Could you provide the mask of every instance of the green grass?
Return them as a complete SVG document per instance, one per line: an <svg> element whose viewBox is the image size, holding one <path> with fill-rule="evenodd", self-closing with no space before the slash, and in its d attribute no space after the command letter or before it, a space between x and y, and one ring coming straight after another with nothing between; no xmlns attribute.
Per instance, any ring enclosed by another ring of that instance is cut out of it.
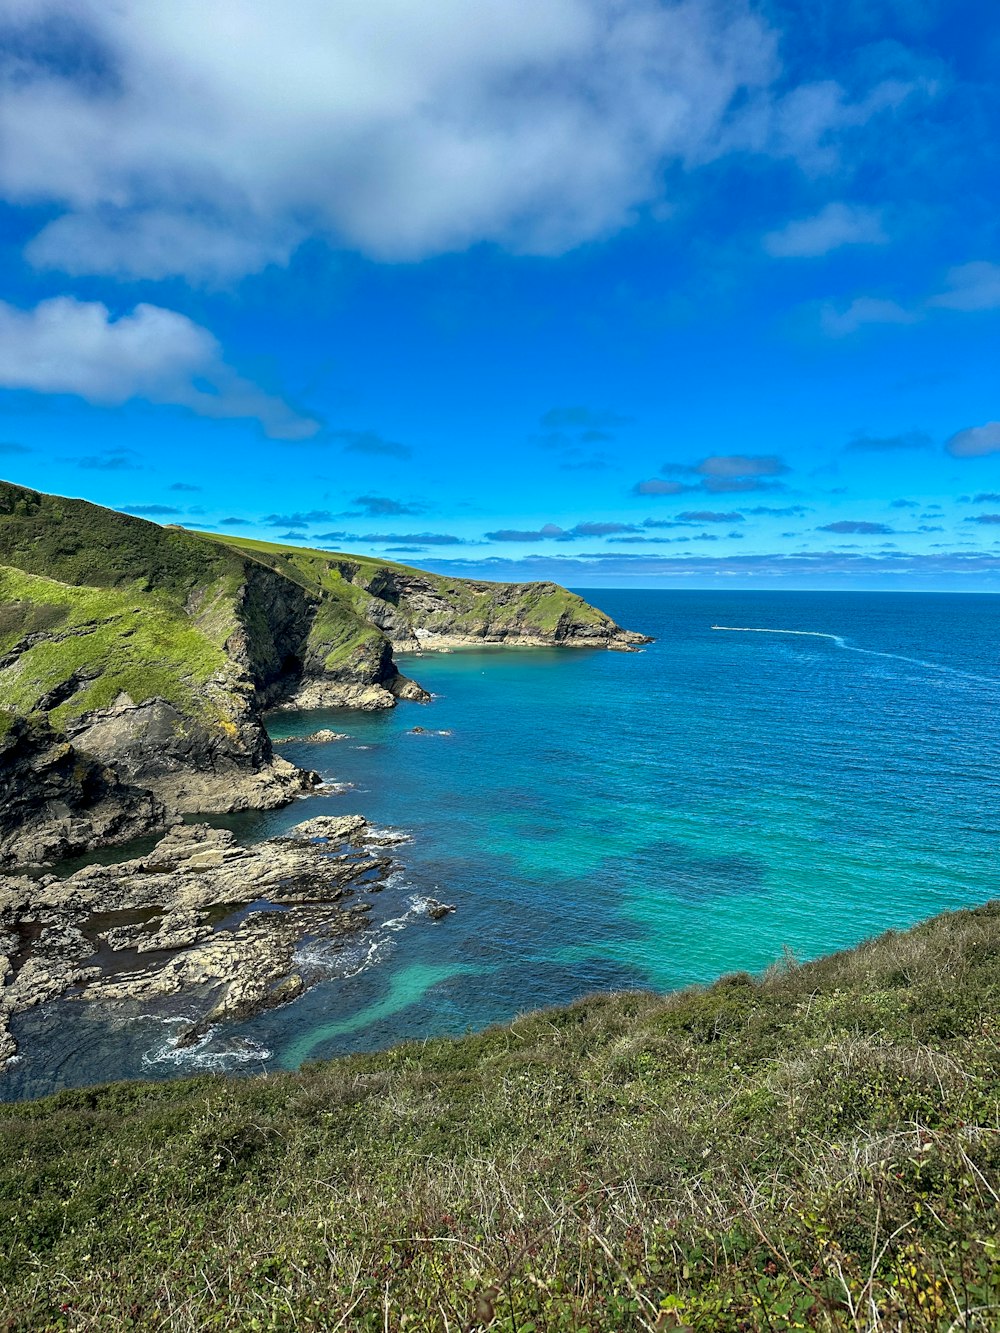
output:
<svg viewBox="0 0 1000 1333"><path fill-rule="evenodd" d="M182 604L193 589L240 570L234 554L183 529L165 529L156 524L82 501L38 493L0 481L0 563L70 584L106 588L129 586L158 591Z"/></svg>
<svg viewBox="0 0 1000 1333"><path fill-rule="evenodd" d="M0 1109L0 1274L8 1329L134 1329L565 1330L983 1330L1000 1328L1000 1021L1000 904L950 915L803 967L788 963L757 980L742 975L667 998L636 994L597 998L458 1040L437 1040L249 1081L208 1077L167 1084L120 1084Z"/></svg>
<svg viewBox="0 0 1000 1333"><path fill-rule="evenodd" d="M0 566L0 658L17 644L29 642L10 665L0 669L0 694L6 706L26 715L37 710L54 694L58 702L48 710L51 724L59 729L88 712L110 706L122 692L138 703L154 697L163 697L187 714L219 722L222 718L218 703L205 690L207 680L231 670L225 652L181 613L168 597L136 589L75 587ZM30 644L33 633L42 636Z"/></svg>

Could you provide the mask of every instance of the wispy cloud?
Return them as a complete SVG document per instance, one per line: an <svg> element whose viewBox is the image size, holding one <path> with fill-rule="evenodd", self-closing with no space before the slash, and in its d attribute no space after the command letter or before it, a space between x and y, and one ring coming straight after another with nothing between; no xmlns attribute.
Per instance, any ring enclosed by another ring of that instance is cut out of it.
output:
<svg viewBox="0 0 1000 1333"><path fill-rule="evenodd" d="M951 269L947 274L947 288L928 299L929 306L968 312L1000 309L1000 265L985 261L975 261Z"/></svg>
<svg viewBox="0 0 1000 1333"><path fill-rule="evenodd" d="M401 459L410 459L413 454L412 448L405 444L388 439L372 431L357 431L340 429L330 432L332 438L341 442L345 452L350 452L379 457L393 457Z"/></svg>
<svg viewBox="0 0 1000 1333"><path fill-rule="evenodd" d="M695 490L697 487L670 480L654 477L636 483L632 489L634 494L641 496L674 496Z"/></svg>
<svg viewBox="0 0 1000 1333"><path fill-rule="evenodd" d="M96 455L87 455L71 461L75 461L77 466L85 470L108 471L137 471L142 470L141 465L138 461L139 455L134 451L129 449L109 450Z"/></svg>
<svg viewBox="0 0 1000 1333"><path fill-rule="evenodd" d="M847 336L868 325L906 325L918 323L934 310L950 310L962 312L983 312L1000 308L1000 265L987 261L974 261L948 270L945 289L904 305L892 299L862 295L841 308L828 301L820 308L820 320L823 331L834 338Z"/></svg>
<svg viewBox="0 0 1000 1333"><path fill-rule="evenodd" d="M637 531L636 525L615 521L583 521L568 529L550 523L534 530L516 529L500 529L485 533L486 540L497 542L530 542L548 540L567 542L589 537L605 537L613 534Z"/></svg>
<svg viewBox="0 0 1000 1333"><path fill-rule="evenodd" d="M873 208L841 202L831 202L813 216L789 222L782 228L765 235L762 242L766 251L774 257L791 258L808 258L821 256L846 245L869 244L885 244L889 239L883 227L881 212Z"/></svg>
<svg viewBox="0 0 1000 1333"><path fill-rule="evenodd" d="M884 436L874 436L863 434L854 437L845 447L845 452L893 452L929 448L932 442L931 438L926 432L915 430L894 435Z"/></svg>
<svg viewBox="0 0 1000 1333"><path fill-rule="evenodd" d="M395 517L416 515L424 511L425 505L413 502L405 502L374 494L367 494L355 498L353 503L359 510L362 517ZM344 516L354 516L351 512Z"/></svg>
<svg viewBox="0 0 1000 1333"><path fill-rule="evenodd" d="M784 489L784 483L776 479L790 470L782 458L776 455L710 455L693 464L665 462L660 470L665 474L689 478L686 482L654 478L639 482L633 487L633 494L645 496L672 496L699 489L712 494L739 493Z"/></svg>
<svg viewBox="0 0 1000 1333"><path fill-rule="evenodd" d="M821 526L816 530L840 534L877 535L891 535L895 530L885 523L860 520L839 520Z"/></svg>
<svg viewBox="0 0 1000 1333"><path fill-rule="evenodd" d="M846 307L839 309L831 303L825 304L821 310L820 318L823 331L833 337L845 337L866 326L875 325L906 325L916 323L920 316L891 299L861 296L850 302Z"/></svg>
<svg viewBox="0 0 1000 1333"><path fill-rule="evenodd" d="M544 431L571 430L585 432L597 432L600 439L611 438L605 433L631 424L632 419L609 409L594 409L581 405L565 407L555 407L547 411L539 420L539 424ZM593 434L589 440L593 443Z"/></svg>
<svg viewBox="0 0 1000 1333"><path fill-rule="evenodd" d="M398 544L428 546L447 546L467 544L465 539L456 535L430 532L412 533L363 533L359 534L342 531L333 531L316 535L310 540L324 542L351 542L375 545Z"/></svg>
<svg viewBox="0 0 1000 1333"><path fill-rule="evenodd" d="M286 514L271 513L260 519L262 526L294 528L299 529L311 524L330 521L334 516L330 511L322 510L314 510L303 513L297 512Z"/></svg>

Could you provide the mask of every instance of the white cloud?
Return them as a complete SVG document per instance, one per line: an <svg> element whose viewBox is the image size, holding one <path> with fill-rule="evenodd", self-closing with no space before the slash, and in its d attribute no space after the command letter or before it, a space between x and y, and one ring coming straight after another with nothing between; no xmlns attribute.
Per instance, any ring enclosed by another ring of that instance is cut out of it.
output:
<svg viewBox="0 0 1000 1333"><path fill-rule="evenodd" d="M955 457L976 457L1000 453L1000 421L993 421L983 425L962 430L953 435L946 443L946 450Z"/></svg>
<svg viewBox="0 0 1000 1333"><path fill-rule="evenodd" d="M203 416L218 419L256 419L271 438L295 440L314 436L321 424L294 411L290 405L237 375L223 360L220 347L211 333L175 311L139 303L131 313L114 319L105 304L58 297L41 302L34 310L22 310L0 301L0 387L52 394L72 394L99 405L118 405L135 398L157 404L181 406Z"/></svg>
<svg viewBox="0 0 1000 1333"><path fill-rule="evenodd" d="M919 319L919 315L890 300L868 297L858 297L841 311L831 304L825 305L821 311L820 318L823 331L833 337L847 336L867 325L902 325L914 323Z"/></svg>
<svg viewBox="0 0 1000 1333"><path fill-rule="evenodd" d="M856 103L835 83L803 85L778 98L776 35L744 0L416 0L288 0L280 6L245 0L177 0L157 5L138 0L7 0L7 22L29 25L16 48L37 53L8 63L4 95L5 141L0 190L11 202L55 204L67 211L43 231L29 250L35 263L69 271L158 278L178 273L215 280L284 260L304 235L321 235L381 258L406 260L491 240L521 252L555 253L626 226L645 204L661 205L665 166L703 164L729 151L758 151L796 158L814 170L834 162L836 138L908 96L914 85L882 83ZM60 31L87 53L68 74L65 60L44 60L44 42Z"/></svg>
<svg viewBox="0 0 1000 1333"><path fill-rule="evenodd" d="M948 289L930 298L928 305L963 311L990 310L1000 308L1000 265L984 261L975 261L951 269L947 275Z"/></svg>
<svg viewBox="0 0 1000 1333"><path fill-rule="evenodd" d="M763 237L763 246L774 257L815 257L824 255L845 245L858 244L882 244L889 240L883 228L880 212L875 209L833 201L812 217L791 221L782 229L770 232Z"/></svg>

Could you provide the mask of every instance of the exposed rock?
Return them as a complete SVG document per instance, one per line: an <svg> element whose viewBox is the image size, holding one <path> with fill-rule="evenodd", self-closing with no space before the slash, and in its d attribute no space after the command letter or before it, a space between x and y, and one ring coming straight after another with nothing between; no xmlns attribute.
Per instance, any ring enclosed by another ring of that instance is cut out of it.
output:
<svg viewBox="0 0 1000 1333"><path fill-rule="evenodd" d="M169 821L165 804L151 792L122 781L111 768L79 752L75 746L53 731L41 717L13 720L5 734L0 734L0 866L50 863L112 843L134 839L163 829Z"/></svg>
<svg viewBox="0 0 1000 1333"><path fill-rule="evenodd" d="M394 865L382 851L386 833L371 830L362 815L316 817L284 835L250 847L239 846L231 832L199 824L172 827L148 855L114 865L90 865L65 878L0 877L0 1065L16 1051L8 1026L11 1016L79 988L71 998L108 1001L139 1000L188 992L205 1000L205 1016L188 1034L190 1038L222 1019L242 1018L295 997L308 982L294 968L295 947L304 937L330 939L363 929L372 903L352 901L357 891L382 883ZM107 962L95 967L94 957L102 943L129 966L106 974Z"/></svg>
<svg viewBox="0 0 1000 1333"><path fill-rule="evenodd" d="M448 915L453 913L457 910L454 905L446 904L430 898L427 902L426 913L429 918L434 921L440 921Z"/></svg>
<svg viewBox="0 0 1000 1333"><path fill-rule="evenodd" d="M279 741L275 741L274 744L301 743L328 743L350 739L349 734L334 731L326 727L308 735L283 738Z"/></svg>
<svg viewBox="0 0 1000 1333"><path fill-rule="evenodd" d="M284 711L305 711L338 707L372 711L395 707L395 696L381 684L360 684L322 679L309 679L304 681L275 707Z"/></svg>

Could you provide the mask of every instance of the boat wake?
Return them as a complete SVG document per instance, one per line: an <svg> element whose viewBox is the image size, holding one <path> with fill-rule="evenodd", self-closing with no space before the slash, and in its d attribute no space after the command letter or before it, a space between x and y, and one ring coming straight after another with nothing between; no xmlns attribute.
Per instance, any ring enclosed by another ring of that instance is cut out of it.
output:
<svg viewBox="0 0 1000 1333"><path fill-rule="evenodd" d="M712 625L712 631L747 633L771 634L800 637L812 637L830 640L839 648L863 655L902 662L925 669L981 684L1000 687L1000 680L970 673L959 669L898 654L864 648L847 642L842 636L823 632L760 627L744 627Z"/></svg>
<svg viewBox="0 0 1000 1333"><path fill-rule="evenodd" d="M715 631L749 633L774 634L801 637L817 637L831 640L841 647L848 647L845 640L840 636L822 632L767 628L749 627L739 627L719 625L712 625L711 629Z"/></svg>

